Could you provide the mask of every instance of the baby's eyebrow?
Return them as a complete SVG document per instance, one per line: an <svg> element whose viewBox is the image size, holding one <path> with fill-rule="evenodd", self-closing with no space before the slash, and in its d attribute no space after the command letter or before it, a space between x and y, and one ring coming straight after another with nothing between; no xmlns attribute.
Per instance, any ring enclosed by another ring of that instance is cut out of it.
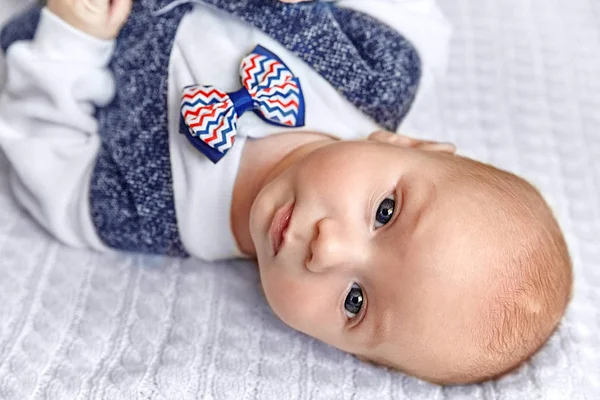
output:
<svg viewBox="0 0 600 400"><path fill-rule="evenodd" d="M423 182L417 183L403 176L398 183L401 190L402 202L400 211L402 215L402 223L396 225L395 230L403 230L397 237L411 237L413 232L417 231L420 222L425 219L424 217L430 210L435 197L435 185L431 182Z"/></svg>

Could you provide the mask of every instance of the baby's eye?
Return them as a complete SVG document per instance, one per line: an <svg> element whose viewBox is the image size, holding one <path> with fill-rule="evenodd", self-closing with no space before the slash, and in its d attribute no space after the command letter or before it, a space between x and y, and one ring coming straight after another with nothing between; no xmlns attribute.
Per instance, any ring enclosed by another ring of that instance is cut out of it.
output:
<svg viewBox="0 0 600 400"><path fill-rule="evenodd" d="M362 307L364 302L362 289L357 283L353 283L352 287L346 297L344 304L344 308L346 316L351 319L357 316L360 311Z"/></svg>
<svg viewBox="0 0 600 400"><path fill-rule="evenodd" d="M394 213L395 205L396 204L394 195L391 195L381 202L377 210L375 218L375 230L387 224L391 219Z"/></svg>

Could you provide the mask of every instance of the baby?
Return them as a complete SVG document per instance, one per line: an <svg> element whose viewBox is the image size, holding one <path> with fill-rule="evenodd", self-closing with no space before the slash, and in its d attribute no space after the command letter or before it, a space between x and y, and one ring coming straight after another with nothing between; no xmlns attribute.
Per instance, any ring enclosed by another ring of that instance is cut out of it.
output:
<svg viewBox="0 0 600 400"><path fill-rule="evenodd" d="M231 257L256 258L265 295L274 312L289 326L369 362L396 369L441 384L468 383L496 377L518 366L539 349L557 327L569 299L572 277L567 247L553 214L536 189L517 176L455 154L453 145L419 140L381 129L396 129L413 102L419 101L418 82L425 86L442 20L431 0L416 5L401 1L341 1L342 6L320 3L285 4L266 0L183 2L160 0L133 3L129 0L50 0L43 11L33 10L8 25L1 41L7 52L7 83L0 99L0 143L11 165L11 186L18 201L54 236L70 245L105 251L114 249L180 256L190 255L209 260ZM259 63L285 79L273 86L266 80L238 91ZM202 126L201 116L217 114L218 127ZM224 139L217 147L206 135ZM410 37L420 51L416 50L398 31Z"/></svg>

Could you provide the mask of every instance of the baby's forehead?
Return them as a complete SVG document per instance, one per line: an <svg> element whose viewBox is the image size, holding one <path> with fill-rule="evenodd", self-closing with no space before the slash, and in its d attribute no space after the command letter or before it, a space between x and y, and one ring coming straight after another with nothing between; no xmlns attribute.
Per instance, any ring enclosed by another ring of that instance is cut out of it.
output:
<svg viewBox="0 0 600 400"><path fill-rule="evenodd" d="M519 288L527 279L525 265L532 265L528 258L540 250L535 238L541 228L545 235L546 230L539 227L544 219L535 213L542 206L531 199L538 193L510 176L484 170L475 165L472 172L461 165L451 180L437 182L435 195L426 213L419 220L419 226L403 245L407 251L389 255L390 263L384 266L401 272L381 280L388 294L389 308L393 313L392 323L396 334L387 337L372 358L380 363L402 365L403 353L408 347L412 351L422 345L439 345L438 354L447 354L446 359L464 359L467 364L483 355L480 345L487 343L498 324L495 315L504 315L504 301L524 304L523 309L534 314L539 306L536 292L530 297L516 298L510 288ZM432 348L422 348L420 354L430 353ZM442 360L428 360L427 365L434 365ZM444 348L443 343L455 343L454 347ZM399 258L400 262L395 268L392 261Z"/></svg>
<svg viewBox="0 0 600 400"><path fill-rule="evenodd" d="M469 201L464 202L456 199L456 195L449 189L436 187L426 194L416 194L404 191L406 197L403 204L399 204L399 215L395 225L390 231L392 236L385 246L383 257L380 253L372 255L374 263L379 263L383 269L387 270L389 279L399 279L416 285L439 286L444 289L466 290L473 284L480 285L490 278L492 270L488 267L491 260L500 261L504 256L504 250L511 246L512 238L504 233L483 209L478 211L471 207Z"/></svg>

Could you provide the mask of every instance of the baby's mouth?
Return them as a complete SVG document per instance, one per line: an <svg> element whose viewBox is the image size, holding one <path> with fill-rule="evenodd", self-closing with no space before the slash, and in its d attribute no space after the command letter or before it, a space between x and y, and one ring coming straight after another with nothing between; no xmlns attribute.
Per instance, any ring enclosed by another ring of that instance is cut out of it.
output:
<svg viewBox="0 0 600 400"><path fill-rule="evenodd" d="M294 202L288 205L283 207L276 212L269 230L269 233L273 249L274 255L275 257L277 255L284 244L284 236L290 222L294 206Z"/></svg>

